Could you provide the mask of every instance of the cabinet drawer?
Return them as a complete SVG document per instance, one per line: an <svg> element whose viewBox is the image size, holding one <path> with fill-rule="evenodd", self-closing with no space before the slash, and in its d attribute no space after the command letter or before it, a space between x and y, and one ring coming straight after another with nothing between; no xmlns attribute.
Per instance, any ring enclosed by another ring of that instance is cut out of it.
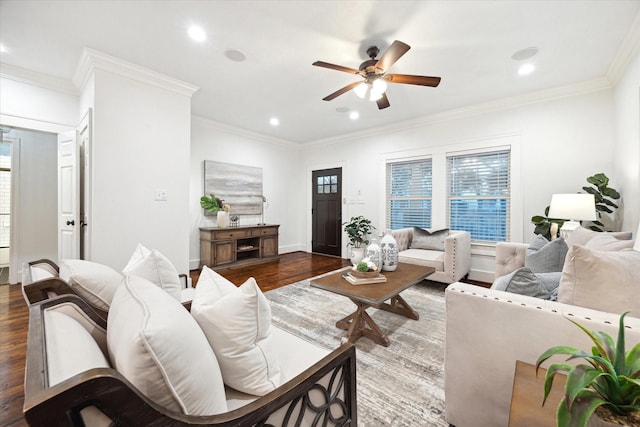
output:
<svg viewBox="0 0 640 427"><path fill-rule="evenodd" d="M215 231L213 236L214 240L236 239L250 236L250 230L225 230L223 231Z"/></svg>
<svg viewBox="0 0 640 427"><path fill-rule="evenodd" d="M277 227L267 227L265 228L260 228L252 229L252 236L277 235Z"/></svg>

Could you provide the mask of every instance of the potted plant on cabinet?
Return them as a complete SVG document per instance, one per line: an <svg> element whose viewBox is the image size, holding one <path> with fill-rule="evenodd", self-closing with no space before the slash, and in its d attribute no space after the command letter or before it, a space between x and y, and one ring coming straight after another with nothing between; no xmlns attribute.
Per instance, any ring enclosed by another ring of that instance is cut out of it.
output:
<svg viewBox="0 0 640 427"><path fill-rule="evenodd" d="M205 210L212 213L217 213L217 221L218 227L229 227L229 218L230 206L218 198L214 194L210 194L210 196L202 196L200 200L201 207Z"/></svg>
<svg viewBox="0 0 640 427"><path fill-rule="evenodd" d="M351 217L350 221L343 223L345 225L344 230L347 234L349 239L348 247L352 247L350 254L350 257L353 265L357 265L364 257L364 249L369 243L368 237L375 228L371 223L371 221L361 216Z"/></svg>
<svg viewBox="0 0 640 427"><path fill-rule="evenodd" d="M595 344L590 353L568 346L555 346L545 351L538 359L536 366L536 372L542 363L555 355L569 355L568 360L583 358L588 364L579 364L575 366L564 363L554 363L549 366L545 379L543 406L547 398L557 372L566 372L567 376L564 396L561 400L557 410L557 427L567 427L626 426L635 427L640 426L640 342L625 353L624 318L629 312L626 312L620 316L618 335L616 344L608 334L589 330L573 320L568 319L585 332Z"/></svg>

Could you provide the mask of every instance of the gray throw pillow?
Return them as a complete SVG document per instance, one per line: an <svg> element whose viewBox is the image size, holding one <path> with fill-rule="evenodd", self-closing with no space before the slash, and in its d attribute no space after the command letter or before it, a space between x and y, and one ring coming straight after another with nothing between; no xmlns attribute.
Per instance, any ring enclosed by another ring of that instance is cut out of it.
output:
<svg viewBox="0 0 640 427"><path fill-rule="evenodd" d="M445 229L434 231L429 231L425 229L417 227L413 227L413 236L410 249L420 249L444 251L444 245L445 239L449 234L449 229Z"/></svg>
<svg viewBox="0 0 640 427"><path fill-rule="evenodd" d="M528 268L524 267L500 278L493 284L491 288L497 290L513 293L545 299L549 299L551 293L543 284L541 279Z"/></svg>
<svg viewBox="0 0 640 427"><path fill-rule="evenodd" d="M524 265L536 273L561 272L564 266L564 262L568 249L566 242L562 237L552 241L548 241L545 237L539 235L527 248Z"/></svg>

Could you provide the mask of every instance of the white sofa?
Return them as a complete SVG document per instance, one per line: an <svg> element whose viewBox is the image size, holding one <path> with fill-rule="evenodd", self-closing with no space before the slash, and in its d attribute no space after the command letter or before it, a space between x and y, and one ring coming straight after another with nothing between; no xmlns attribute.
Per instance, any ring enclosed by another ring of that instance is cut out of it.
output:
<svg viewBox="0 0 640 427"><path fill-rule="evenodd" d="M567 253L560 283L559 300L591 297L590 307L547 300L461 283L455 283L446 288L445 401L447 422L457 427L500 427L508 425L515 366L517 359L533 365L544 351L553 346L566 345L587 350L593 345L585 333L566 319L572 319L590 329L607 333L616 338L620 313L631 308L631 314L625 318L627 350L640 341L640 301L637 297L640 293L640 253L627 249L615 253L592 250L591 254L599 255L602 261L591 262L579 261L580 254L588 251L584 246L577 244ZM502 276L523 265L526 249L524 244L506 243L496 253L496 276ZM578 289L580 280L586 283L592 278L602 286L599 294L588 296L589 289ZM628 267L606 272L607 262L622 256ZM624 289L620 293L612 288L623 282ZM575 271L580 265L585 271ZM570 294L563 289L573 289ZM628 233L616 237L628 237Z"/></svg>
<svg viewBox="0 0 640 427"><path fill-rule="evenodd" d="M434 273L427 278L431 280L449 284L458 281L469 273L471 262L471 251L470 234L465 231L450 230L444 240L443 250L415 249L411 247L413 241L414 227L408 227L390 231L397 243L399 254L399 262L428 266L437 269Z"/></svg>

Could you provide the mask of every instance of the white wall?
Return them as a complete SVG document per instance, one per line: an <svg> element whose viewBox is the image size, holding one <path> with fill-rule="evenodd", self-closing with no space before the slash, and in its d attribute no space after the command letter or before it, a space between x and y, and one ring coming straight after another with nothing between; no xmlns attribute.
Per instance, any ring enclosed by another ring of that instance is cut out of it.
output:
<svg viewBox="0 0 640 427"><path fill-rule="evenodd" d="M614 93L614 115L615 119L614 132L613 159L615 170L615 177L618 187L613 186L622 193L623 205L623 219L622 230L626 230L636 232L640 219L640 52L638 52L627 67L623 76L616 86Z"/></svg>
<svg viewBox="0 0 640 427"><path fill-rule="evenodd" d="M12 251L17 250L15 266L22 268L23 263L41 258L57 260L58 249L57 242L57 135L51 134L13 129L8 136L18 144L14 148L14 155L18 160L18 164L14 164L13 179L17 178L19 186L13 199L17 205L19 218L12 218L13 226ZM17 278L16 282L21 280L20 275L14 276L12 271L12 276Z"/></svg>
<svg viewBox="0 0 640 427"><path fill-rule="evenodd" d="M208 160L262 168L263 176L263 192L268 201L265 208L265 222L271 224L279 224L279 249L281 253L304 250L301 218L302 214L299 208L303 189L299 149L296 145L222 125L199 117L192 117L191 137L190 195L189 199L190 221L190 237L189 256L191 268L199 268L199 227L208 227L216 225L215 219L206 218L198 200L204 195L203 161ZM260 222L260 217L240 216L240 225L256 224Z"/></svg>
<svg viewBox="0 0 640 427"><path fill-rule="evenodd" d="M84 88L94 93L82 99L94 99L92 181L91 256L92 260L120 269L124 267L139 242L150 248L156 248L171 260L180 274L188 271L189 223L189 206L190 108L191 97L183 94L96 68L92 87ZM169 198L165 201L155 201L155 190L166 190Z"/></svg>
<svg viewBox="0 0 640 427"><path fill-rule="evenodd" d="M2 124L31 129L54 132L63 127L74 127L78 122L78 97L71 93L39 86L16 80L3 76L0 80L0 120Z"/></svg>
<svg viewBox="0 0 640 427"><path fill-rule="evenodd" d="M392 132L320 142L304 149L302 160L307 171L318 165L340 162L345 165L343 193L348 197L361 192L365 204L346 205L343 209L343 219L362 214L368 217L378 229L384 228L384 181L378 178L383 172L381 159L406 154L427 153L445 146L465 148L471 144L493 143L498 138L509 136L519 138L521 142L521 161L511 166L520 174L521 185L512 190L521 193L521 217L512 220L522 222L522 235L512 235L510 240L529 242L535 237L530 219L533 215L542 214L553 193L580 191L588 176L598 172L613 176L611 145L613 132L612 90L601 90L596 92L537 103L467 117L437 121ZM483 248L475 248L472 267L477 274L493 273L493 259ZM310 224L306 220L305 228L310 231Z"/></svg>

